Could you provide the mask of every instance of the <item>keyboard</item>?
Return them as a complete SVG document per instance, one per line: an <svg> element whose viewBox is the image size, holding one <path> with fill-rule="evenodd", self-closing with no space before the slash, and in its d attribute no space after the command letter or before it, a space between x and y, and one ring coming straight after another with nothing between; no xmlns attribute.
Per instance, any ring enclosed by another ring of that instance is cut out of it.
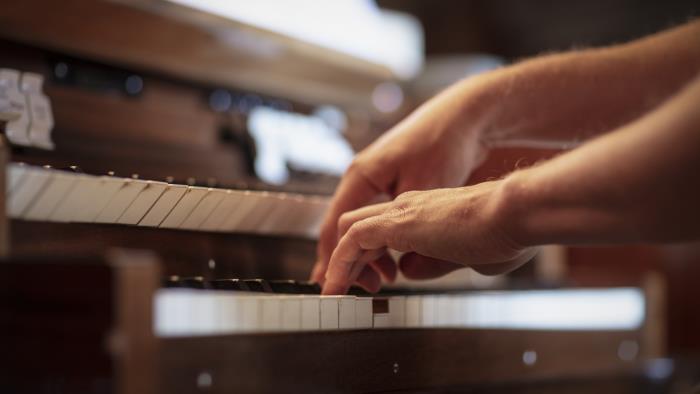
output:
<svg viewBox="0 0 700 394"><path fill-rule="evenodd" d="M11 163L8 167L6 185L8 214L11 218L35 221L114 224L197 231L228 232L297 236L309 238L315 237L329 201L328 197L277 192L228 189L122 177L110 175L98 176L81 173L71 169L65 170Z"/></svg>
<svg viewBox="0 0 700 394"><path fill-rule="evenodd" d="M358 288L350 289L353 294L342 296L321 296L318 285L304 282L288 281L268 281L260 279L220 279L208 281L200 277L188 278L170 277L155 295L155 332L163 337L241 333L340 330L422 328L465 328L593 330L630 330L638 328L644 320L644 296L638 288L621 288L598 290L571 289L559 290L481 291L477 292L451 291L434 293L403 289L390 289L383 294L371 295Z"/></svg>

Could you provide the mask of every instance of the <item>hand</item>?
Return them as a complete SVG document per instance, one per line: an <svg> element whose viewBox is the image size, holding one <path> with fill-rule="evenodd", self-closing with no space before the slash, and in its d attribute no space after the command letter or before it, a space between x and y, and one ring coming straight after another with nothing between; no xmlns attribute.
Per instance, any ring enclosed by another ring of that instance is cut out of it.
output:
<svg viewBox="0 0 700 394"><path fill-rule="evenodd" d="M537 250L520 246L513 238L509 212L513 211L505 200L502 181L480 183L475 186L403 193L393 201L364 207L341 215L338 227L340 242L331 257L326 274L323 294L344 294L350 285L360 279L368 264L389 248L408 253L400 262L400 268L407 277L420 278L436 277L465 266L470 266L481 273L493 274L511 271L532 258Z"/></svg>
<svg viewBox="0 0 700 394"><path fill-rule="evenodd" d="M318 247L318 258L310 279L323 284L329 260L338 240L338 219L343 213L365 206L383 195L394 197L406 191L460 186L464 184L474 168L478 166L486 156L486 151L479 139L483 122L481 109L486 101L479 98L472 83L462 83L455 86L431 100L363 151L359 153L341 181L321 229ZM366 257L365 269L358 275L358 283L369 291L377 291L381 283L380 275L387 281L393 281L396 274L396 264L385 254L378 251Z"/></svg>

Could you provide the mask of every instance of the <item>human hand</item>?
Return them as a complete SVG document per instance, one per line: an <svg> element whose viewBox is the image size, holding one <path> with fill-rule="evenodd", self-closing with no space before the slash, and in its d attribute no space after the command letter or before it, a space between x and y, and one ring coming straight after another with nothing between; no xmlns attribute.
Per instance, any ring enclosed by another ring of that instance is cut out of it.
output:
<svg viewBox="0 0 700 394"><path fill-rule="evenodd" d="M388 248L408 253L400 260L400 269L407 277L425 279L440 276L459 268L469 266L482 273L493 274L508 272L528 261L535 255L537 249L522 247L513 238L509 215L510 209L502 191L503 181L492 181L473 186L403 193L393 201L368 206L343 214L338 223L339 242L331 257L326 273L323 294L344 294L350 285L360 279L368 264L376 259Z"/></svg>
<svg viewBox="0 0 700 394"><path fill-rule="evenodd" d="M460 186L464 184L471 173L486 157L486 150L480 141L481 129L483 125L482 108L485 101L478 99L475 88L468 84L459 84L431 100L356 156L351 166L341 180L321 229L317 254L318 258L310 279L323 284L329 260L338 240L338 219L344 213L367 205L383 194L392 198L406 191ZM381 283L380 274L385 281L392 282L396 275L396 265L390 257L380 250L364 257L367 261L357 279L360 285L370 291L377 291Z"/></svg>

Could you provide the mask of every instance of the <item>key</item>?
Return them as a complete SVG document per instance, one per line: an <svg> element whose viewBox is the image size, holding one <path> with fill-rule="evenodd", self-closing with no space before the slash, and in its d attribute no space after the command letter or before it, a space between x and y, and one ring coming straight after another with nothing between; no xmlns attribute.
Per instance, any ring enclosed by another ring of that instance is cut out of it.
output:
<svg viewBox="0 0 700 394"><path fill-rule="evenodd" d="M125 212L121 215L117 221L118 224L136 225L143 219L146 214L158 200L168 187L168 184L164 182L149 181L145 181L146 183L144 187L131 204L126 208Z"/></svg>
<svg viewBox="0 0 700 394"><path fill-rule="evenodd" d="M394 328L406 326L405 314L406 302L406 297L402 296L393 296L388 298L389 308L389 326Z"/></svg>
<svg viewBox="0 0 700 394"><path fill-rule="evenodd" d="M356 301L357 297L351 296L340 296L338 310L338 329L354 329L356 326Z"/></svg>
<svg viewBox="0 0 700 394"><path fill-rule="evenodd" d="M320 296L311 296L305 295L301 297L301 330L317 330L321 328L321 308L320 304L321 298Z"/></svg>
<svg viewBox="0 0 700 394"><path fill-rule="evenodd" d="M210 189L199 187L190 186L165 218L160 224L159 227L166 228L179 228L180 226L185 220L204 197L209 193Z"/></svg>
<svg viewBox="0 0 700 394"><path fill-rule="evenodd" d="M210 286L215 289L221 290L242 291L251 291L247 284L243 281L238 279L219 279L210 281Z"/></svg>
<svg viewBox="0 0 700 394"><path fill-rule="evenodd" d="M288 294L301 294L301 292L298 285L296 281L290 280L273 280L267 281L273 293Z"/></svg>
<svg viewBox="0 0 700 394"><path fill-rule="evenodd" d="M405 321L406 327L420 327L422 319L422 302L420 296L409 296L405 298Z"/></svg>
<svg viewBox="0 0 700 394"><path fill-rule="evenodd" d="M175 185L169 184L165 189L158 199L148 211L142 219L138 222L138 226L158 227L174 207L187 190L189 186L179 185Z"/></svg>
<svg viewBox="0 0 700 394"><path fill-rule="evenodd" d="M76 175L54 170L55 171L51 171L50 179L42 192L24 214L23 218L29 220L48 220L51 214L69 193L76 181Z"/></svg>
<svg viewBox="0 0 700 394"><path fill-rule="evenodd" d="M273 292L269 284L265 280L261 279L247 279L242 281L248 286L249 290L253 292L260 292L271 293Z"/></svg>
<svg viewBox="0 0 700 394"><path fill-rule="evenodd" d="M212 212L199 227L200 230L211 231L219 231L224 224L227 218L233 211L235 209L243 194L244 193L230 190L226 190L225 195L222 200Z"/></svg>
<svg viewBox="0 0 700 394"><path fill-rule="evenodd" d="M297 331L301 329L302 310L301 312L302 305L301 302L303 296L281 296L282 317L281 325L281 329L285 331Z"/></svg>
<svg viewBox="0 0 700 394"><path fill-rule="evenodd" d="M81 208L75 211L69 220L75 222L93 222L97 216L122 186L127 180L123 178L108 176L95 177L99 185L90 189L90 192L80 196L78 205Z"/></svg>
<svg viewBox="0 0 700 394"><path fill-rule="evenodd" d="M95 220L96 223L116 223L125 212L130 205L136 200L138 196L147 186L150 182L136 179L126 179L120 188L114 196L107 204L98 215Z"/></svg>
<svg viewBox="0 0 700 394"><path fill-rule="evenodd" d="M46 169L32 168L27 171L24 180L9 197L8 208L8 216L15 218L21 217L24 212L41 193L44 187L48 182L52 173Z"/></svg>
<svg viewBox="0 0 700 394"><path fill-rule="evenodd" d="M354 301L355 301L355 328L373 328L373 299L370 297L356 297Z"/></svg>
<svg viewBox="0 0 700 394"><path fill-rule="evenodd" d="M200 227L209 216L220 203L227 194L226 190L221 190L209 189L209 192L203 197L199 203L179 226L182 229L195 230L200 228Z"/></svg>

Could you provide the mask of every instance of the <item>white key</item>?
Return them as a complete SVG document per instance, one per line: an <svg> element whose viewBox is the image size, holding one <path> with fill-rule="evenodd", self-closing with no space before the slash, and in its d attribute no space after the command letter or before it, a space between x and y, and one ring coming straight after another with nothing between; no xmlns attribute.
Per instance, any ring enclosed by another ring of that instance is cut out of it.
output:
<svg viewBox="0 0 700 394"><path fill-rule="evenodd" d="M200 335L210 335L216 332L218 325L218 319L216 307L217 305L216 301L217 301L216 295L209 291L193 291L193 302L191 322L192 326L192 333Z"/></svg>
<svg viewBox="0 0 700 394"><path fill-rule="evenodd" d="M178 228L190 214L203 198L208 194L211 189L207 188L190 186L185 192L179 200L159 226L163 228Z"/></svg>
<svg viewBox="0 0 700 394"><path fill-rule="evenodd" d="M373 328L373 323L372 298L368 297L357 297L355 300L355 328Z"/></svg>
<svg viewBox="0 0 700 394"><path fill-rule="evenodd" d="M76 175L60 171L52 171L50 179L48 183L39 197L34 202L24 214L23 218L29 220L47 220L52 213L68 194L75 183L77 179Z"/></svg>
<svg viewBox="0 0 700 394"><path fill-rule="evenodd" d="M279 331L282 327L282 311L281 296L268 296L261 298L261 329L264 331Z"/></svg>
<svg viewBox="0 0 700 394"><path fill-rule="evenodd" d="M449 325L455 327L459 327L461 324L462 318L461 316L462 312L460 298L461 300L461 295L450 295L450 307L451 311L450 314Z"/></svg>
<svg viewBox="0 0 700 394"><path fill-rule="evenodd" d="M243 219L251 213L253 209L260 199L259 194L261 193L256 193L249 191L243 191L236 206L227 217L220 229L222 231L239 231L239 225Z"/></svg>
<svg viewBox="0 0 700 394"><path fill-rule="evenodd" d="M260 223L262 222L269 213L275 201L271 196L269 192L264 191L262 192L253 192L247 197L251 200L245 213L235 225L233 231L245 233L256 232ZM239 208L246 205L240 204Z"/></svg>
<svg viewBox="0 0 700 394"><path fill-rule="evenodd" d="M306 221L308 208L309 204L305 203L305 197L301 195L288 194L284 199L283 204L284 206L282 214L278 214L276 225L275 233L282 235L294 235L303 234L304 222Z"/></svg>
<svg viewBox="0 0 700 394"><path fill-rule="evenodd" d="M11 195L14 190L23 182L28 169L31 167L23 164L14 163L10 163L8 166L6 184L6 195Z"/></svg>
<svg viewBox="0 0 700 394"><path fill-rule="evenodd" d="M218 314L219 318L218 323L218 331L222 333L232 333L240 330L239 312L240 306L238 301L240 297L227 291L217 291L217 296Z"/></svg>
<svg viewBox="0 0 700 394"><path fill-rule="evenodd" d="M451 301L450 295L440 295L435 297L435 311L436 311L434 323L436 327L446 327L450 326Z"/></svg>
<svg viewBox="0 0 700 394"><path fill-rule="evenodd" d="M139 226L158 227L186 192L189 186L181 185L168 185L158 199L144 216L138 223Z"/></svg>
<svg viewBox="0 0 700 394"><path fill-rule="evenodd" d="M50 179L51 171L39 168L33 168L28 170L25 176L25 179L9 197L8 210L8 214L10 217L17 218L21 217L23 213L29 206L40 194L42 190L49 180Z"/></svg>
<svg viewBox="0 0 700 394"><path fill-rule="evenodd" d="M320 328L324 330L330 330L339 328L339 306L340 296L322 296L320 299Z"/></svg>
<svg viewBox="0 0 700 394"><path fill-rule="evenodd" d="M352 296L341 296L339 301L338 322L338 329L354 329L356 326L356 297Z"/></svg>
<svg viewBox="0 0 700 394"><path fill-rule="evenodd" d="M281 296L282 298L281 302L282 306L282 316L281 329L287 331L297 331L301 329L302 311L302 297L298 296Z"/></svg>
<svg viewBox="0 0 700 394"><path fill-rule="evenodd" d="M373 317L373 327L376 328L386 328L391 327L390 325L390 321L389 314L385 313L380 313L382 314L374 314Z"/></svg>
<svg viewBox="0 0 700 394"><path fill-rule="evenodd" d="M168 186L168 184L163 182L147 181L138 181L146 183L141 191L129 205L121 216L117 219L117 223L121 224L134 225L138 224L140 220L144 217L149 210L161 196Z"/></svg>
<svg viewBox="0 0 700 394"><path fill-rule="evenodd" d="M228 190L224 190L225 194L222 200L199 227L200 230L207 231L218 231L222 226L228 217L237 205L243 194L242 192Z"/></svg>
<svg viewBox="0 0 700 394"><path fill-rule="evenodd" d="M67 222L71 220L87 203L91 197L95 195L101 184L98 177L81 174L75 174L76 180L70 191L56 208L54 209L49 218L50 221Z"/></svg>
<svg viewBox="0 0 700 394"><path fill-rule="evenodd" d="M202 224L212 213L215 209L227 195L227 191L225 190L211 189L201 200L179 227L183 229L187 229L194 230L199 229Z"/></svg>
<svg viewBox="0 0 700 394"><path fill-rule="evenodd" d="M400 296L394 296L389 298L389 327L406 327L405 313L405 309L406 297Z"/></svg>
<svg viewBox="0 0 700 394"><path fill-rule="evenodd" d="M265 204L264 211L261 215L261 220L255 224L252 231L261 234L280 234L284 233L285 224L289 219L293 212L293 204L289 198L288 199L284 193L271 193L265 197Z"/></svg>
<svg viewBox="0 0 700 394"><path fill-rule="evenodd" d="M320 301L321 296L301 296L301 330L317 330L321 328L320 318L321 320Z"/></svg>
<svg viewBox="0 0 700 394"><path fill-rule="evenodd" d="M70 220L76 222L93 222L97 216L127 180L123 178L106 176L97 177L100 186L95 189L93 194L87 194L82 196L81 209L77 210Z"/></svg>
<svg viewBox="0 0 700 394"><path fill-rule="evenodd" d="M116 223L119 218L136 198L141 191L145 188L148 183L146 181L134 179L124 179L124 181L119 189L97 216L95 220L96 223Z"/></svg>
<svg viewBox="0 0 700 394"><path fill-rule="evenodd" d="M422 302L420 296L408 296L405 300L405 327L420 327L422 319Z"/></svg>
<svg viewBox="0 0 700 394"><path fill-rule="evenodd" d="M240 307L239 312L240 330L247 332L252 332L261 330L260 318L261 310L261 297L252 295L247 295L245 296L240 296L239 303Z"/></svg>
<svg viewBox="0 0 700 394"><path fill-rule="evenodd" d="M436 296L426 295L421 297L421 318L420 327L434 327L436 324L437 311L436 302Z"/></svg>
<svg viewBox="0 0 700 394"><path fill-rule="evenodd" d="M156 294L154 302L155 316L154 327L157 334L161 336L178 336L191 335L192 329L192 313L194 306L193 296L195 292L188 289L160 289Z"/></svg>

